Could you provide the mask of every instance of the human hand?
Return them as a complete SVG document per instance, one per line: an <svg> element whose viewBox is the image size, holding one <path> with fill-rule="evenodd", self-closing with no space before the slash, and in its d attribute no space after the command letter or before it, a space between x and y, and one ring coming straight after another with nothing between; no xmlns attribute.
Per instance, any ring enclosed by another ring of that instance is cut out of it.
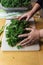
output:
<svg viewBox="0 0 43 65"><path fill-rule="evenodd" d="M17 18L19 20L21 20L25 18L27 22L29 20L32 14L31 15L31 11L29 12L27 12Z"/></svg>
<svg viewBox="0 0 43 65"><path fill-rule="evenodd" d="M31 32L27 34L23 34L18 36L19 37L26 37L24 40L19 43L19 45L24 46L32 45L35 41L39 40L40 34L39 36L40 33L38 32L40 31L34 28L26 28L26 30L31 30Z"/></svg>

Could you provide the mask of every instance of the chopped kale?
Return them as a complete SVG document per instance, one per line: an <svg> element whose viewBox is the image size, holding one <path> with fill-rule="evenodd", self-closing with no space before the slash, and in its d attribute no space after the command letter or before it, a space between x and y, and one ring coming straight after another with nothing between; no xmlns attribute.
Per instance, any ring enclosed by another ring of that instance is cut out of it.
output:
<svg viewBox="0 0 43 65"><path fill-rule="evenodd" d="M1 0L1 4L5 7L14 7L12 8L17 7L25 7L23 6L27 7L30 3L31 0Z"/></svg>
<svg viewBox="0 0 43 65"><path fill-rule="evenodd" d="M6 37L8 44L9 45L13 47L17 45L16 44L20 42L22 39L23 41L23 38L19 38L18 35L25 33L25 30L23 30L27 27L27 23L29 23L24 20L18 21L20 20L11 20L11 21L10 25L6 27ZM22 46L18 47L20 46L17 47L20 48ZM28 27L29 27L29 26L28 25ZM29 31L28 32L29 34Z"/></svg>

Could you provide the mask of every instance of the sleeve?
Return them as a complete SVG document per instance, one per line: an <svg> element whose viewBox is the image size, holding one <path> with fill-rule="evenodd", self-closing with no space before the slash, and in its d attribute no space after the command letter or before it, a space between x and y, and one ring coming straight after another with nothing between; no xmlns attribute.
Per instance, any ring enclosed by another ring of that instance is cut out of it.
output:
<svg viewBox="0 0 43 65"><path fill-rule="evenodd" d="M35 3L38 3L42 8L42 0L37 0L37 2Z"/></svg>

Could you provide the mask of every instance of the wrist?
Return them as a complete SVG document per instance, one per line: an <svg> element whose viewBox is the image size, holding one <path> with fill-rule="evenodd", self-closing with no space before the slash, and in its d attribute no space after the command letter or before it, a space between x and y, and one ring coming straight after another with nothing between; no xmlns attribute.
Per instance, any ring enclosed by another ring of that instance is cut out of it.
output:
<svg viewBox="0 0 43 65"><path fill-rule="evenodd" d="M28 13L30 17L30 19L33 14L32 10L31 10L29 11L28 12Z"/></svg>

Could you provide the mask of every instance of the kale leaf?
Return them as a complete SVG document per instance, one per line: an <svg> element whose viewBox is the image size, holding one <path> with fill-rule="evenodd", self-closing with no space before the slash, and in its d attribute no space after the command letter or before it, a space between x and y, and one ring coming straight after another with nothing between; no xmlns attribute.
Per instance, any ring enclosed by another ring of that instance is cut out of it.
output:
<svg viewBox="0 0 43 65"><path fill-rule="evenodd" d="M8 43L8 45L10 45L12 47L16 46L18 42L19 43L22 39L23 41L23 38L18 38L18 35L25 33L25 30L24 30L27 26L28 22L27 22L24 20L18 21L20 20L11 20L11 21L10 25L6 27L6 39ZM21 47L16 47L18 48L22 47L20 46ZM29 25L28 26L29 28ZM29 34L29 31L28 32Z"/></svg>
<svg viewBox="0 0 43 65"><path fill-rule="evenodd" d="M24 7L25 6L26 8L29 4L31 0L1 0L1 4L5 7Z"/></svg>

